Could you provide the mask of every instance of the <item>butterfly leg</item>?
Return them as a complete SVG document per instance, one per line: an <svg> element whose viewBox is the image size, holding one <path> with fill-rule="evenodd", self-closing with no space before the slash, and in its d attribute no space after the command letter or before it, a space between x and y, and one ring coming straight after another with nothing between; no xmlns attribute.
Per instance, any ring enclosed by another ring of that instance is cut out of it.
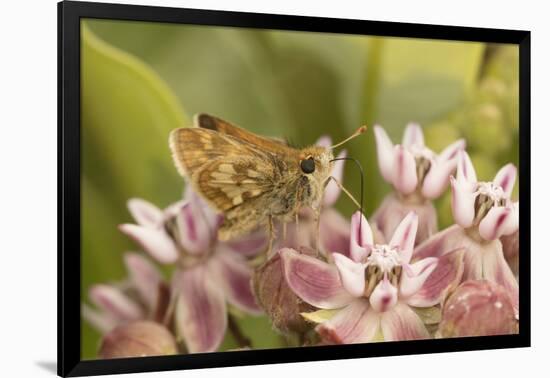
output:
<svg viewBox="0 0 550 378"><path fill-rule="evenodd" d="M275 230L274 225L273 218L270 214L269 219L269 240L268 249L266 255L267 258L271 253L273 247L273 243L275 238Z"/></svg>
<svg viewBox="0 0 550 378"><path fill-rule="evenodd" d="M285 222L283 222L282 227L283 227L282 234L282 238L283 242L287 243L286 242L287 234L287 223Z"/></svg>
<svg viewBox="0 0 550 378"><path fill-rule="evenodd" d="M318 209L314 209L315 232L316 232L315 239L315 248L317 257L321 256L320 255L320 249L321 245L320 240L320 213L321 211L320 206Z"/></svg>
<svg viewBox="0 0 550 378"><path fill-rule="evenodd" d="M329 181L329 180L333 179L332 180L352 201L358 208L362 210L361 207L361 206L357 200L354 197L338 180L332 176L329 176L327 180L327 185Z"/></svg>

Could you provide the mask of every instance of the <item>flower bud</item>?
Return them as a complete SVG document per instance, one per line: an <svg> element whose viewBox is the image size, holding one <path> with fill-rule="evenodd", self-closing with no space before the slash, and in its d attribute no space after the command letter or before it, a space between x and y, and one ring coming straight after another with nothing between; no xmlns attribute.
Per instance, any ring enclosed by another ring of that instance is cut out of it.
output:
<svg viewBox="0 0 550 378"><path fill-rule="evenodd" d="M501 285L485 280L470 280L461 284L445 303L442 313L442 319L436 336L445 338L450 337L480 336L508 334L518 333L518 326L511 297Z"/></svg>
<svg viewBox="0 0 550 378"><path fill-rule="evenodd" d="M310 312L315 308L300 299L288 286L284 277L281 258L279 254L274 254L269 260L255 270L252 278L254 293L259 304L264 310L270 319L274 327L281 332L285 334L292 332L302 334L311 329L311 325L299 314L302 312ZM310 254L313 252L309 249L301 251Z"/></svg>
<svg viewBox="0 0 550 378"><path fill-rule="evenodd" d="M118 326L103 337L98 354L103 359L113 358L138 357L177 354L177 348L175 340L172 334L163 325L149 321L137 321Z"/></svg>
<svg viewBox="0 0 550 378"><path fill-rule="evenodd" d="M500 240L502 244L504 256L513 273L517 276L519 273L519 230L514 233L510 235L506 236L506 235L502 236Z"/></svg>

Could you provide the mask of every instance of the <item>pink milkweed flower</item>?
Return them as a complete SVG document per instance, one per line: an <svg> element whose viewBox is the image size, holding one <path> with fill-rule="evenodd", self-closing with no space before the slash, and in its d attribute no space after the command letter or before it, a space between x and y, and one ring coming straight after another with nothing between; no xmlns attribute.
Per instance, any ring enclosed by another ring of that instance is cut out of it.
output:
<svg viewBox="0 0 550 378"><path fill-rule="evenodd" d="M455 222L463 228L477 227L480 235L483 239L489 241L497 239L504 235L509 235L517 231L519 224L519 202L512 203L511 196L517 174L517 168L512 164L507 164L499 170L492 182L478 182L476 173L469 156L465 151L460 151L456 178L451 177L452 193L452 209Z"/></svg>
<svg viewBox="0 0 550 378"><path fill-rule="evenodd" d="M125 281L115 284L96 284L91 286L89 292L89 300L96 306L92 307L86 304L82 304L82 317L103 335L120 325L141 320L152 320L161 322L165 313L169 296L169 289L157 268L147 259L139 254L129 252L124 255L124 262L129 273L129 277Z"/></svg>
<svg viewBox="0 0 550 378"><path fill-rule="evenodd" d="M246 260L266 248L267 240L262 230L242 238L225 242L217 241L217 231L222 219L220 215L214 213L196 193L189 189L185 193L184 201L177 202L163 211L143 200L137 199L130 200L128 204L129 209L138 224L122 224L119 229L137 242L148 252L160 262L177 264L177 268L172 278L171 288L176 332L177 336L184 339L187 349L190 353L215 351L222 342L227 326L227 302L246 313L257 314L262 313L254 299L251 289L251 269Z"/></svg>
<svg viewBox="0 0 550 378"><path fill-rule="evenodd" d="M502 285L512 296L516 310L518 309L518 283L504 257L502 244L499 238L504 235L511 235L519 229L519 203L513 203L510 198L516 177L517 171L514 165L508 164L500 169L492 182L478 182L475 170L467 153L463 151L459 152L456 178L451 177L452 193L452 209L454 218L457 224L437 233L416 248L414 258L438 257L449 251L461 247L465 248L463 281L485 279Z"/></svg>
<svg viewBox="0 0 550 378"><path fill-rule="evenodd" d="M429 338L430 335L422 321L410 306L430 307L440 303L461 272L461 251L455 254L456 259L447 259L441 262L436 258L429 258L410 264L418 223L418 216L411 212L402 220L388 244L374 244L372 232L364 216L358 212L353 215L351 223L350 257L337 253L332 253L333 265L286 247L278 252L282 258L286 280L291 289L304 301L320 309L340 309L333 317L317 326L316 330L326 342L341 343L363 343L373 341L381 334L386 341ZM427 285L428 280L431 276L436 277Z"/></svg>
<svg viewBox="0 0 550 378"><path fill-rule="evenodd" d="M416 244L421 242L437 231L437 215L431 201L441 195L448 186L448 178L456 169L456 159L457 153L465 148L465 141L461 139L446 147L441 153L437 154L425 146L423 133L421 127L415 123L409 123L405 130L402 143L394 146L384 129L378 125L374 127L379 170L384 180L393 185L395 192L388 195L372 217L373 221L382 232L386 238L390 238L402 218L411 211L415 211L419 217L419 227Z"/></svg>

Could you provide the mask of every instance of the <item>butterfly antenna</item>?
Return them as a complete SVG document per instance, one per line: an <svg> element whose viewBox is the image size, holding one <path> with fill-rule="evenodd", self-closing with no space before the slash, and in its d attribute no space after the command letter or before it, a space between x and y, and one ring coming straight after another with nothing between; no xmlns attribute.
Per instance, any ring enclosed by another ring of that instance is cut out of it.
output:
<svg viewBox="0 0 550 378"><path fill-rule="evenodd" d="M360 172L360 206L359 211L360 209L361 215L359 225L359 229L361 232L362 228L362 219L364 214L363 210L363 206L364 180L364 172L363 168L361 164L357 159L350 157L342 157L338 158L335 158L329 161L334 162L332 161L346 160L353 161L358 168ZM363 131L359 132L359 129L355 134L359 135ZM364 125L365 129L366 131L366 125L365 127ZM351 137L347 139L349 140Z"/></svg>
<svg viewBox="0 0 550 378"><path fill-rule="evenodd" d="M344 140L328 148L333 149L334 149L346 143L352 139L360 135L366 131L368 126L364 125L359 128L350 136Z"/></svg>

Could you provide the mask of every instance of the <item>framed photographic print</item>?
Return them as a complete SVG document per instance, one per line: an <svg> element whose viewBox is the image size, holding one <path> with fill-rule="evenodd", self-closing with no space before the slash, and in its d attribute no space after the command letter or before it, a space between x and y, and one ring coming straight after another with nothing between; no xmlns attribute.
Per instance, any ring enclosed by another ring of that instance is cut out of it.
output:
<svg viewBox="0 0 550 378"><path fill-rule="evenodd" d="M530 346L530 32L504 30L65 1L59 4L59 313L58 374L74 376L501 348Z"/></svg>

